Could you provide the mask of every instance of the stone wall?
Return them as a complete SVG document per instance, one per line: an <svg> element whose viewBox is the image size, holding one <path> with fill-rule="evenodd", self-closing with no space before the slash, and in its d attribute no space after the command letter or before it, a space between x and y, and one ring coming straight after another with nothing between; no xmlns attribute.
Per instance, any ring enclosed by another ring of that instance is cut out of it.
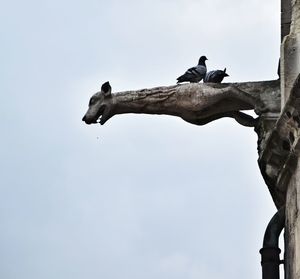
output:
<svg viewBox="0 0 300 279"><path fill-rule="evenodd" d="M287 191L286 216L285 239L285 260L285 278L290 279L300 279L300 218L299 214L300 204L300 164L298 164L296 170L289 183Z"/></svg>
<svg viewBox="0 0 300 279"><path fill-rule="evenodd" d="M285 104L289 97L291 89L294 83L296 78L300 72L300 0L282 0L282 20L281 29L283 42L281 48L281 67L280 71L281 77L281 92L282 108L284 108ZM300 158L298 155L298 160L296 168L291 177L287 186L286 203L286 215L285 238L285 279L300 279L300 218L299 214L300 204ZM289 23L291 24L289 29ZM298 112L300 108L297 108Z"/></svg>

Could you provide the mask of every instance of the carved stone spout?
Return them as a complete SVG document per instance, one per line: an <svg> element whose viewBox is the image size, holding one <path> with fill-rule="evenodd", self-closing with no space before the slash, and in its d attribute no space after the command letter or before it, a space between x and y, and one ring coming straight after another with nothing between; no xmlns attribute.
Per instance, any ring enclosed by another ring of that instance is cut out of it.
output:
<svg viewBox="0 0 300 279"><path fill-rule="evenodd" d="M83 118L87 124L98 123L103 124L114 115L128 113L161 114L177 116L190 123L197 125L203 125L220 118L225 117L229 117L233 118L242 125L252 127L257 123L256 119L242 112L244 110L254 110L259 115L266 112L276 112L280 111L280 101L279 80L271 81L219 84L188 84L158 87L133 91L128 91L111 94L111 87L108 82L104 83L100 91L96 93L91 97L88 110Z"/></svg>

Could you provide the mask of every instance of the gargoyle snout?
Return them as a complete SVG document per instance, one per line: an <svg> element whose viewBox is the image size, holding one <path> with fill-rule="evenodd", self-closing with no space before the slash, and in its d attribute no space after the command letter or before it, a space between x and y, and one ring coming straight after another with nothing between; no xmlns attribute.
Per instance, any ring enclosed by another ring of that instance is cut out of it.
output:
<svg viewBox="0 0 300 279"><path fill-rule="evenodd" d="M83 118L82 117L82 121L83 121L87 124L89 124L96 123L94 122L90 119L87 118L85 114Z"/></svg>

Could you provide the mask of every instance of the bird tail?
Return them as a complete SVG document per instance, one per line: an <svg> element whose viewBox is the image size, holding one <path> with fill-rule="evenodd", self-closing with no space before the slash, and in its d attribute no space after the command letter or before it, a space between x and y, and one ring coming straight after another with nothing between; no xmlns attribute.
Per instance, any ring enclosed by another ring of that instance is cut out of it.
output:
<svg viewBox="0 0 300 279"><path fill-rule="evenodd" d="M184 75L183 75L177 78L177 84L185 81L184 79Z"/></svg>
<svg viewBox="0 0 300 279"><path fill-rule="evenodd" d="M229 76L226 72L226 68L223 70L225 78L227 76Z"/></svg>

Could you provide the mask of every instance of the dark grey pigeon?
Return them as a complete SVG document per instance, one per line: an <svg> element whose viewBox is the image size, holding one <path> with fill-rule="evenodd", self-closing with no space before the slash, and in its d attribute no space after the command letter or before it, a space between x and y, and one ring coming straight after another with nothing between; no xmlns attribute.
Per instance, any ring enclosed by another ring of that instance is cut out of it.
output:
<svg viewBox="0 0 300 279"><path fill-rule="evenodd" d="M184 74L177 78L177 83L186 82L196 83L201 81L204 77L207 71L207 70L205 62L207 60L206 56L201 56L199 60L198 65L194 67L188 69Z"/></svg>
<svg viewBox="0 0 300 279"><path fill-rule="evenodd" d="M217 70L211 71L207 73L206 74L203 80L206 83L210 82L213 83L221 83L224 77L230 76L226 73L226 67L223 71L221 70Z"/></svg>

